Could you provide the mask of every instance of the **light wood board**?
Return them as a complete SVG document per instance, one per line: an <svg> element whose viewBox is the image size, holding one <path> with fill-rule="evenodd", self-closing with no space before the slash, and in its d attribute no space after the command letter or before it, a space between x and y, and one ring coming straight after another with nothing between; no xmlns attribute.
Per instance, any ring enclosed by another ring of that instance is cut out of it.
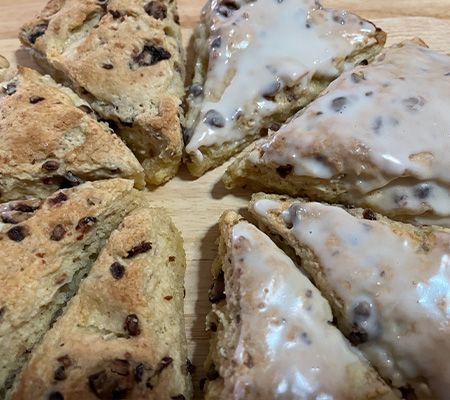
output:
<svg viewBox="0 0 450 400"><path fill-rule="evenodd" d="M216 254L217 221L222 212L227 209L239 210L246 206L250 194L243 191L227 192L220 180L226 166L215 170L196 180L191 178L185 168L181 170L179 176L154 192L155 204L168 208L175 222L183 233L188 261L186 279L186 298L185 303L186 325L190 353L197 370L195 377L196 382L203 376L202 365L208 350L208 339L204 329L204 318L210 307L207 298L207 291L210 284L210 266ZM441 51L450 52L450 0L323 0L327 6L347 9L373 21L388 33L388 45L417 35L427 42L431 47ZM7 57L11 63L27 63L27 58L18 50L20 45L16 37L19 27L28 20L44 6L47 0L0 0L0 53ZM178 0L185 44L188 43L192 29L195 25L204 0Z"/></svg>

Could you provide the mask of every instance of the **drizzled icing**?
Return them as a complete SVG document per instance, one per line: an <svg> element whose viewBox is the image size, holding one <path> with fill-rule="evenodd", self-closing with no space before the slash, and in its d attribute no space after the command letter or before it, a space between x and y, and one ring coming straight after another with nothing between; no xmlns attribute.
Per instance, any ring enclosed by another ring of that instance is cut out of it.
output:
<svg viewBox="0 0 450 400"><path fill-rule="evenodd" d="M330 85L328 93L319 98L269 139L259 144L249 157L250 163L292 166L292 174L325 179L340 176L349 193L348 198L355 204L364 204L383 211L416 215L429 211L438 215L450 215L450 156L450 57L417 45L411 40L399 46L390 48L374 63L366 67L360 66L353 71L345 73Z"/></svg>
<svg viewBox="0 0 450 400"><path fill-rule="evenodd" d="M227 1L210 0L206 5L202 17L203 22L209 29L209 62L206 80L204 84L201 110L194 127L194 132L186 148L187 152L198 159L202 159L201 147L242 140L247 133L238 127L239 119L245 116L247 128L253 135L258 134L261 127L261 118L277 111L277 104L269 98L286 86L300 85L306 88L315 74L333 79L341 72L345 58L368 41L368 37L375 33L375 25L342 11L323 9L318 1L308 0L289 0ZM193 92L201 92L201 88L195 85Z"/></svg>
<svg viewBox="0 0 450 400"><path fill-rule="evenodd" d="M232 229L231 258L234 274L239 274L240 335L232 363L238 372L225 379L225 391L234 399L270 399L322 399L326 400L352 398L351 394L354 389L348 375L352 368L366 368L359 358L337 329L329 324L333 317L328 303L306 277L299 271L292 261L264 234L247 222L240 222Z"/></svg>
<svg viewBox="0 0 450 400"><path fill-rule="evenodd" d="M450 290L450 233L443 231L435 231L426 242L421 243L405 230L394 229L380 222L358 219L340 208L316 203L303 203L295 202L291 205L273 200L258 200L253 206L253 210L264 218L272 209L282 214L279 222L288 227L301 244L311 249L318 258L328 286L343 303L345 312L340 323L358 334L361 343L358 347L385 378L389 379L395 387L405 387L411 382L420 382L424 377L433 393L416 393L418 397L427 395L431 398L447 399L450 388Z"/></svg>

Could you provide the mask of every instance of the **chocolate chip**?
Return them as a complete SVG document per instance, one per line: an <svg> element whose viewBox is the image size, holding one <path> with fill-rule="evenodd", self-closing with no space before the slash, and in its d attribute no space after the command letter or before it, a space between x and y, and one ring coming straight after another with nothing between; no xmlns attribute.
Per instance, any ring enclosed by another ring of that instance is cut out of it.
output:
<svg viewBox="0 0 450 400"><path fill-rule="evenodd" d="M371 97L373 95L373 91L369 91L365 93L366 98L367 97Z"/></svg>
<svg viewBox="0 0 450 400"><path fill-rule="evenodd" d="M414 193L415 197L422 200L427 198L429 195L431 191L431 188L429 184L425 183L418 185L414 188Z"/></svg>
<svg viewBox="0 0 450 400"><path fill-rule="evenodd" d="M58 381L62 381L66 379L67 377L65 370L65 367L61 365L55 370L54 375L54 380Z"/></svg>
<svg viewBox="0 0 450 400"><path fill-rule="evenodd" d="M359 64L359 65L363 65L364 66L368 65L368 60L367 59L363 59Z"/></svg>
<svg viewBox="0 0 450 400"><path fill-rule="evenodd" d="M212 303L217 303L226 298L225 292L225 288L224 273L222 270L214 280L209 290L208 295L209 301Z"/></svg>
<svg viewBox="0 0 450 400"><path fill-rule="evenodd" d="M126 376L130 375L130 363L128 360L120 359L114 359L112 363L111 368L111 372L122 376Z"/></svg>
<svg viewBox="0 0 450 400"><path fill-rule="evenodd" d="M187 359L186 364L186 370L187 374L193 375L195 372L196 368L189 359Z"/></svg>
<svg viewBox="0 0 450 400"><path fill-rule="evenodd" d="M40 96L31 96L30 98L29 96L29 101L31 104L35 104L45 100L45 98Z"/></svg>
<svg viewBox="0 0 450 400"><path fill-rule="evenodd" d="M7 85L3 87L3 91L9 96L13 95L17 90L17 86L16 82L10 82L6 84Z"/></svg>
<svg viewBox="0 0 450 400"><path fill-rule="evenodd" d="M25 237L29 235L27 228L23 226L16 226L14 227L13 227L7 231L7 235L11 241L20 242L25 239Z"/></svg>
<svg viewBox="0 0 450 400"><path fill-rule="evenodd" d="M293 166L289 164L286 165L277 167L276 170L277 174L282 178L286 178L293 170Z"/></svg>
<svg viewBox="0 0 450 400"><path fill-rule="evenodd" d="M410 97L403 100L402 101L405 107L411 111L418 111L423 107L426 102L424 98L421 96L417 96L419 97Z"/></svg>
<svg viewBox="0 0 450 400"><path fill-rule="evenodd" d="M123 265L118 262L114 262L110 267L110 272L114 279L118 280L122 278L124 276L125 272L125 268Z"/></svg>
<svg viewBox="0 0 450 400"><path fill-rule="evenodd" d="M369 220L373 220L373 221L377 220L377 217L374 211L370 209L365 209L363 212L363 218Z"/></svg>
<svg viewBox="0 0 450 400"><path fill-rule="evenodd" d="M51 234L50 239L50 240L55 241L59 241L63 239L66 233L66 231L63 225L59 224L55 226Z"/></svg>
<svg viewBox="0 0 450 400"><path fill-rule="evenodd" d="M234 1L230 0L223 0L221 4L217 9L217 12L221 15L225 17L230 17L234 11L235 11L239 9L239 5Z"/></svg>
<svg viewBox="0 0 450 400"><path fill-rule="evenodd" d="M134 247L128 251L127 255L125 258L129 259L134 257L139 254L148 252L148 251L152 249L152 244L153 243L144 241Z"/></svg>
<svg viewBox="0 0 450 400"><path fill-rule="evenodd" d="M332 100L331 105L332 110L338 113L342 113L344 109L345 109L348 102L346 97L340 96L342 97L338 97Z"/></svg>
<svg viewBox="0 0 450 400"><path fill-rule="evenodd" d="M69 171L63 175L63 179L64 179L61 185L61 188L69 188L77 186L85 182L80 178L72 173L72 172Z"/></svg>
<svg viewBox="0 0 450 400"><path fill-rule="evenodd" d="M278 122L273 122L269 125L268 129L275 132L279 130L281 128L282 124Z"/></svg>
<svg viewBox="0 0 450 400"><path fill-rule="evenodd" d="M88 216L79 220L79 221L76 227L76 230L84 233L88 231L97 221L97 218L93 216Z"/></svg>
<svg viewBox="0 0 450 400"><path fill-rule="evenodd" d="M134 374L135 381L139 383L140 382L142 381L145 368L144 364L140 363L140 364L136 366Z"/></svg>
<svg viewBox="0 0 450 400"><path fill-rule="evenodd" d="M169 256L169 262L175 262L176 258L175 256Z"/></svg>
<svg viewBox="0 0 450 400"><path fill-rule="evenodd" d="M31 206L27 204L22 203L19 203L12 205L11 209L14 211L17 211L27 213L31 213L35 211L35 210L39 208L39 206Z"/></svg>
<svg viewBox="0 0 450 400"><path fill-rule="evenodd" d="M43 164L41 168L47 171L57 171L60 165L58 161L53 160L49 160L44 163Z"/></svg>
<svg viewBox="0 0 450 400"><path fill-rule="evenodd" d="M48 22L46 22L35 25L27 35L28 39L31 44L35 44L36 40L40 37L44 35L48 27Z"/></svg>
<svg viewBox="0 0 450 400"><path fill-rule="evenodd" d="M204 118L204 122L208 125L219 128L223 128L225 126L226 122L225 118L218 111L210 109L207 113L206 113Z"/></svg>
<svg viewBox="0 0 450 400"><path fill-rule="evenodd" d="M302 332L300 335L301 340L307 345L311 345L312 344L312 340L310 339L308 334L306 333L308 332Z"/></svg>
<svg viewBox="0 0 450 400"><path fill-rule="evenodd" d="M160 373L170 365L173 363L173 358L169 357L170 356L165 356L160 362L157 367L156 369L156 373Z"/></svg>
<svg viewBox="0 0 450 400"><path fill-rule="evenodd" d="M177 394L179 395L171 396L171 399L173 400L185 400L185 396L181 394Z"/></svg>
<svg viewBox="0 0 450 400"><path fill-rule="evenodd" d="M119 11L115 10L109 10L109 13L112 15L113 19L117 19L121 17L121 13Z"/></svg>
<svg viewBox="0 0 450 400"><path fill-rule="evenodd" d="M365 80L365 76L364 76L363 72L358 72L360 73L353 73L351 74L351 78L354 83L358 83L362 81L363 80Z"/></svg>
<svg viewBox="0 0 450 400"><path fill-rule="evenodd" d="M348 338L350 342L353 346L357 346L361 344L366 343L368 340L368 333L363 330L358 329L351 332Z"/></svg>
<svg viewBox="0 0 450 400"><path fill-rule="evenodd" d="M67 355L62 356L56 359L60 363L66 368L70 367L72 365L72 361L70 357L66 354Z"/></svg>
<svg viewBox="0 0 450 400"><path fill-rule="evenodd" d="M221 47L222 42L222 38L220 37L216 37L216 38L212 40L211 44L211 48L216 49Z"/></svg>
<svg viewBox="0 0 450 400"><path fill-rule="evenodd" d="M313 295L313 293L311 289L307 289L305 293L305 294L307 298L311 298Z"/></svg>
<svg viewBox="0 0 450 400"><path fill-rule="evenodd" d="M372 307L370 303L366 301L362 301L356 305L353 310L353 319L355 323L359 323L367 321L370 317L371 313L371 309Z"/></svg>
<svg viewBox="0 0 450 400"><path fill-rule="evenodd" d="M66 194L62 192L59 192L55 197L51 198L48 199L48 203L53 206L59 204L68 200L68 198Z"/></svg>
<svg viewBox="0 0 450 400"><path fill-rule="evenodd" d="M443 75L445 76L450 76L450 72L449 72L445 74Z"/></svg>
<svg viewBox="0 0 450 400"><path fill-rule="evenodd" d="M48 400L64 400L64 397L61 392L57 391L53 392L51 392L48 396Z"/></svg>
<svg viewBox="0 0 450 400"><path fill-rule="evenodd" d="M213 332L217 332L217 328L218 328L216 323L215 322L211 322L209 326L209 329Z"/></svg>
<svg viewBox="0 0 450 400"><path fill-rule="evenodd" d="M402 194L394 193L392 197L395 204L399 207L405 207L407 204L407 196L404 194Z"/></svg>
<svg viewBox="0 0 450 400"><path fill-rule="evenodd" d="M81 105L77 108L79 109L87 114L92 114L94 112L89 106L85 105Z"/></svg>
<svg viewBox="0 0 450 400"><path fill-rule="evenodd" d="M152 44L146 44L141 52L133 58L133 62L130 63L130 67L133 71L140 67L150 66L154 65L163 60L171 59L171 54L163 48Z"/></svg>
<svg viewBox="0 0 450 400"><path fill-rule="evenodd" d="M162 20L166 18L167 16L167 8L164 4L159 1L152 1L147 4L144 7L145 12L149 15L156 19Z"/></svg>
<svg viewBox="0 0 450 400"><path fill-rule="evenodd" d="M108 70L112 70L114 67L114 65L110 63L104 63L103 65L102 63L102 68Z"/></svg>
<svg viewBox="0 0 450 400"><path fill-rule="evenodd" d="M198 83L193 83L195 84L192 84L189 90L189 95L190 93L193 97L197 97L203 94L203 87L202 85Z"/></svg>
<svg viewBox="0 0 450 400"><path fill-rule="evenodd" d="M125 331L127 331L130 336L137 336L141 333L139 325L139 320L136 314L130 314L125 319L123 327Z"/></svg>
<svg viewBox="0 0 450 400"><path fill-rule="evenodd" d="M103 394L105 387L107 383L107 375L105 370L102 371L98 372L89 376L88 379L90 389L100 398L102 398L103 397L99 397Z"/></svg>
<svg viewBox="0 0 450 400"><path fill-rule="evenodd" d="M214 363L213 365L212 363L207 372L206 377L208 381L213 381L219 378L219 374L216 369Z"/></svg>
<svg viewBox="0 0 450 400"><path fill-rule="evenodd" d="M403 400L416 400L418 399L413 388L409 387L402 387L400 388L399 388Z"/></svg>

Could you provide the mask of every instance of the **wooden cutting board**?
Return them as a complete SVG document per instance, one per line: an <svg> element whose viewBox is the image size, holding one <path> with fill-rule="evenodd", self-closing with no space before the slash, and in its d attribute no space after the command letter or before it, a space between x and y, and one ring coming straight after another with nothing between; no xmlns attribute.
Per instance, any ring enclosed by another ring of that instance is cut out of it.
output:
<svg viewBox="0 0 450 400"><path fill-rule="evenodd" d="M180 171L179 176L154 192L155 205L168 208L176 224L182 231L184 237L188 263L186 278L186 300L185 304L186 326L191 356L197 368L195 376L196 383L203 375L202 366L208 350L208 339L204 329L204 318L210 307L207 298L207 291L210 284L210 269L211 263L216 254L217 221L222 212L227 209L239 210L245 207L250 193L243 191L227 192L220 180L226 166L215 170L196 180L192 179L184 168ZM450 52L450 0L323 0L327 6L347 9L373 21L388 33L388 46L404 39L419 36L433 48L442 51ZM7 57L11 63L31 64L24 51L19 51L19 42L16 38L19 27L41 9L48 0L0 0L0 53ZM189 42L191 32L197 21L204 0L178 0L185 44ZM201 397L197 388L197 398Z"/></svg>

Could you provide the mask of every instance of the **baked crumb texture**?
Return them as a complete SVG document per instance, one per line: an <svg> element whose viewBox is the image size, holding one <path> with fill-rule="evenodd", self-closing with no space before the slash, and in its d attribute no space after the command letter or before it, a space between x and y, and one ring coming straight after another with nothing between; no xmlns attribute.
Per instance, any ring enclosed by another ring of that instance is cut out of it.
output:
<svg viewBox="0 0 450 400"><path fill-rule="evenodd" d="M208 1L203 11L200 23L194 34L194 45L197 56L194 79L188 95L188 109L185 134L187 166L193 175L200 176L208 170L218 166L269 130L275 130L297 111L316 98L323 89L346 69L362 62L366 63L379 53L385 42L386 34L370 22L344 11L323 8L319 1L308 0L292 1L261 0L254 2L237 0L233 1Z"/></svg>
<svg viewBox="0 0 450 400"><path fill-rule="evenodd" d="M60 318L46 334L34 351L29 362L18 379L12 394L11 399L63 399L68 400L91 399L190 399L192 395L190 365L187 356L183 309L185 258L181 236L164 210L149 208L150 202L147 196L141 206L129 214L112 234L90 272Z"/></svg>
<svg viewBox="0 0 450 400"><path fill-rule="evenodd" d="M370 65L357 67L338 78L325 93L270 137L259 141L236 160L225 174L224 181L228 187L249 185L256 189L295 196L304 196L311 199L370 208L395 219L421 224L450 225L450 180L448 172L450 168L450 114L446 111L450 106L450 56L428 49L422 41L416 39L403 42L386 50Z"/></svg>
<svg viewBox="0 0 450 400"><path fill-rule="evenodd" d="M71 90L61 86L48 76L44 76L33 70L19 66L17 76L0 84L0 202L34 197L43 199L59 189L76 186L86 181L120 177L134 180L136 188L143 188L145 184L143 170L139 162L119 137L110 130L107 125L96 120L89 105Z"/></svg>
<svg viewBox="0 0 450 400"><path fill-rule="evenodd" d="M450 367L448 361L450 355L449 292L449 268L450 230L438 227L420 227L393 221L369 209L353 209L273 195L258 194L254 196L249 209L261 227L295 259L330 303L339 328L354 346L358 348L386 381L405 399L447 399L450 386Z"/></svg>
<svg viewBox="0 0 450 400"><path fill-rule="evenodd" d="M303 399L330 398L352 400L375 399L398 399L361 355L332 324L333 318L329 304L315 287L297 268L293 261L274 244L265 234L233 212L227 212L221 217L220 228L219 255L213 267L214 282L209 292L212 309L207 318L207 326L211 334L210 352L207 363L206 399Z"/></svg>
<svg viewBox="0 0 450 400"><path fill-rule="evenodd" d="M111 0L107 1L81 0L51 0L36 18L22 27L20 37L22 43L32 49L38 63L59 81L71 86L81 97L88 101L92 109L117 132L132 150L144 168L147 183L153 185L164 183L176 174L181 161L182 149L181 125L183 118L181 103L184 93L184 60L176 1Z"/></svg>

